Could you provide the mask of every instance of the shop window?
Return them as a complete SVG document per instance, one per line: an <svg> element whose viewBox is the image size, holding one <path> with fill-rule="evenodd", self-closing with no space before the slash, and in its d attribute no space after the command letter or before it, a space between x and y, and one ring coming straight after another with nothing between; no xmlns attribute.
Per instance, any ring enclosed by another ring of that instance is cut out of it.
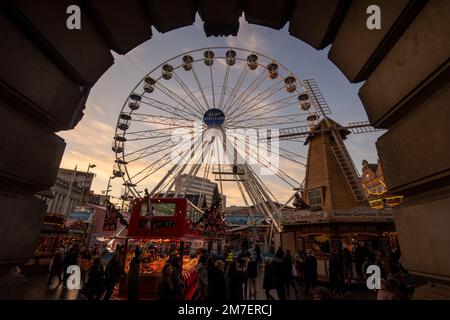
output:
<svg viewBox="0 0 450 320"><path fill-rule="evenodd" d="M170 217L175 215L176 204L174 203L152 203L152 214L155 216L168 216Z"/></svg>
<svg viewBox="0 0 450 320"><path fill-rule="evenodd" d="M322 190L319 188L318 188L308 191L308 193L309 205L315 207L322 206L323 202L322 195Z"/></svg>

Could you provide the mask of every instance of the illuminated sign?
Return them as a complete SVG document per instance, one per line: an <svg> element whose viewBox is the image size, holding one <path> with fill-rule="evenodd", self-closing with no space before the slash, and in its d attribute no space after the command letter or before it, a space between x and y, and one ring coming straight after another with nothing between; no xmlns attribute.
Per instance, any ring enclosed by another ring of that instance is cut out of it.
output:
<svg viewBox="0 0 450 320"><path fill-rule="evenodd" d="M203 119L205 124L210 127L214 127L221 126L224 122L225 116L223 112L219 109L213 108L214 109L210 109L204 114Z"/></svg>

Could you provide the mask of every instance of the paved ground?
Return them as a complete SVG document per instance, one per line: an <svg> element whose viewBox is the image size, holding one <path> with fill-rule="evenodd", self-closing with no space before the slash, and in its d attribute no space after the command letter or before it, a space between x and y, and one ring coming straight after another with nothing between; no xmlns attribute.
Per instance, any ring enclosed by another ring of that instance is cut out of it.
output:
<svg viewBox="0 0 450 320"><path fill-rule="evenodd" d="M79 292L79 290L72 290L64 289L62 285L58 285L56 277L54 280L53 284L49 286L46 285L47 279L47 274L44 272L30 274L24 284L25 288L25 293L23 297L11 297L11 299L19 299L58 300L68 300L85 299ZM349 288L350 294L341 299L344 300L371 300L376 298L375 293L371 292L367 289L360 286L353 286ZM286 299L291 300L312 300L312 292L307 297L304 293L304 288L296 282L297 295L294 294L292 286L290 290L291 295ZM263 270L261 267L258 271L257 286L257 300L266 300L265 294L262 288L263 278ZM278 299L276 290L272 290L271 295Z"/></svg>

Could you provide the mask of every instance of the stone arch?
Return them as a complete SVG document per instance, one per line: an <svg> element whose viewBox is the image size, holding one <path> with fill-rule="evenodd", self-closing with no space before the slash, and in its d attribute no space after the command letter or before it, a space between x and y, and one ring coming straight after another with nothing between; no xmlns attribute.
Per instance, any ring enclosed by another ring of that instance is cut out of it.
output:
<svg viewBox="0 0 450 320"><path fill-rule="evenodd" d="M65 144L54 132L74 128L83 115L83 109L91 87L114 62L110 50L123 54L152 37L150 24L162 33L193 24L197 11L204 24L206 36L238 35L239 17L244 13L247 22L280 29L289 23L289 33L319 50L331 45L329 57L351 82L365 81L359 93L372 126L389 129L376 143L389 189L409 195L405 206L396 212L396 223L404 256L410 270L431 277L450 280L450 258L446 252L450 246L450 237L445 228L449 223L450 194L447 189L450 184L450 156L448 148L440 147L450 145L448 130L450 118L449 95L450 8L447 0L358 0L266 0L167 0L163 1L137 0L123 2L100 0L25 1L21 0L4 0L0 6L0 117L2 121L0 147L2 151L0 165L0 269L24 262L32 253L46 205L33 195L53 186ZM76 2L82 8L82 30L68 31L65 27L66 7ZM382 30L369 30L365 27L367 5L379 5L382 13Z"/></svg>

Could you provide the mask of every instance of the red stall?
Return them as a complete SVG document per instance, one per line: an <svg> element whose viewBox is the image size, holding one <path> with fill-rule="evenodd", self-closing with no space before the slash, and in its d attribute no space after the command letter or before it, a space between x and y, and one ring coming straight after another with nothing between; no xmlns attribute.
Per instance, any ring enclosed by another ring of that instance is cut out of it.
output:
<svg viewBox="0 0 450 320"><path fill-rule="evenodd" d="M129 264L134 255L134 251L137 246L141 249L140 264L139 297L143 299L156 299L156 286L163 267L172 253L181 257L181 273L185 286L185 299L190 299L194 293L197 277L195 270L198 262L198 257L201 249L207 249L208 242L214 239L205 235L205 223L207 215L185 198L151 198L150 201L146 198L134 200L126 240L126 249L124 253L124 270L128 273ZM125 297L127 293L125 280L122 280L119 287L119 295Z"/></svg>

